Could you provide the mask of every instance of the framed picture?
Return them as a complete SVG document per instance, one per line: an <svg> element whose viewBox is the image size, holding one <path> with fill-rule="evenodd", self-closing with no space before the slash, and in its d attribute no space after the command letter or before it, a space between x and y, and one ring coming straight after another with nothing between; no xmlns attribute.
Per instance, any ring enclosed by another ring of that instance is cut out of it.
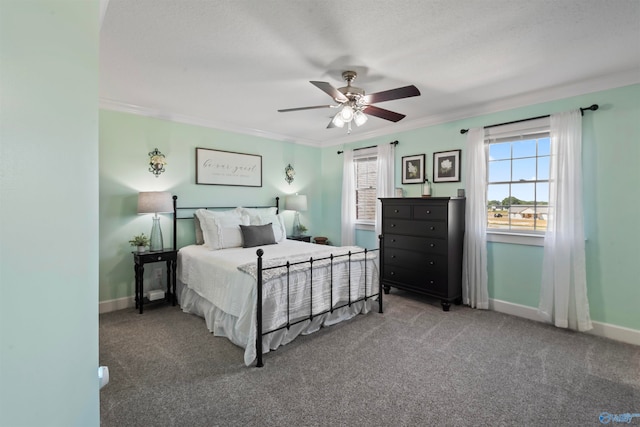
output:
<svg viewBox="0 0 640 427"><path fill-rule="evenodd" d="M461 150L450 150L452 151L437 152L433 153L433 182L460 182L460 162Z"/></svg>
<svg viewBox="0 0 640 427"><path fill-rule="evenodd" d="M425 173L425 155L423 154L418 155L406 156L402 157L402 184L408 184L417 183L421 184L424 183Z"/></svg>
<svg viewBox="0 0 640 427"><path fill-rule="evenodd" d="M196 184L238 186L262 187L262 156L258 155L238 153L204 148L196 148Z"/></svg>

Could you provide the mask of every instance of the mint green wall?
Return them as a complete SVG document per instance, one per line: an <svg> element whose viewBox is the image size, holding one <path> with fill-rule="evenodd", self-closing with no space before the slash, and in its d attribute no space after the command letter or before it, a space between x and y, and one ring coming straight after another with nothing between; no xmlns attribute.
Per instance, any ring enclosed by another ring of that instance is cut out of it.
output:
<svg viewBox="0 0 640 427"><path fill-rule="evenodd" d="M365 230L356 229L356 236L355 241L358 246L369 249L374 249L379 247L378 238L374 232L369 231Z"/></svg>
<svg viewBox="0 0 640 427"><path fill-rule="evenodd" d="M341 239L341 210L342 162L343 156L337 154L338 149L334 147L322 149L321 158L322 162L321 177L325 190L322 195L322 211L323 217L322 234L328 238L331 244L339 244Z"/></svg>
<svg viewBox="0 0 640 427"><path fill-rule="evenodd" d="M0 426L99 426L98 343L98 44L98 1L31 0L27 1L1 1L0 6L0 83L2 109L0 121Z"/></svg>
<svg viewBox="0 0 640 427"><path fill-rule="evenodd" d="M431 157L434 152L460 148L464 159L466 138L458 132L461 128L478 127L578 108L598 103L601 110L586 113L583 122L583 150L585 222L588 289L592 320L640 330L640 288L637 284L640 276L640 226L638 226L637 213L640 209L637 186L640 178L640 84L624 87L442 124L351 144L348 148L380 144L397 139L400 143L396 150L396 187L401 187L400 171L401 157L425 153L427 160L427 176L432 177ZM542 248L496 243L488 243L490 298L537 308L542 260ZM323 174L330 170L333 178L326 182L324 198L326 214L325 228L338 231L333 242L339 243L340 218L336 210L339 206L341 187L341 158L335 154L335 147L323 149ZM462 183L433 184L433 196L453 196ZM420 185L405 185L407 197L420 196ZM461 175L463 181L465 172L463 168Z"/></svg>
<svg viewBox="0 0 640 427"><path fill-rule="evenodd" d="M298 192L308 196L308 211L300 213L302 223L308 227L311 235L323 234L322 220L323 181L320 177L321 165L318 148L299 145L125 113L100 110L100 300L105 301L132 296L134 292L134 277L131 249L127 241L134 235L143 232L149 236L152 216L140 216L136 214L138 191L169 191L178 196L180 206L213 206L264 205L273 204L275 196L280 196L280 207L284 209L284 196ZM263 187L238 187L195 184L195 147L207 148L261 155L263 166ZM157 148L167 157L166 171L157 178L148 171L148 153ZM172 226L170 215L163 215L161 222L165 246L171 246ZM295 179L289 186L284 179L284 168L290 163L296 171ZM163 266L151 264L146 267L145 285L151 285L152 269ZM284 212L289 231L293 220L293 212Z"/></svg>
<svg viewBox="0 0 640 427"><path fill-rule="evenodd" d="M542 273L541 269L543 256L542 248L538 246L496 243L489 242L487 246L488 265L487 267L489 279L488 287L490 297L499 300L536 308L539 300L539 292Z"/></svg>

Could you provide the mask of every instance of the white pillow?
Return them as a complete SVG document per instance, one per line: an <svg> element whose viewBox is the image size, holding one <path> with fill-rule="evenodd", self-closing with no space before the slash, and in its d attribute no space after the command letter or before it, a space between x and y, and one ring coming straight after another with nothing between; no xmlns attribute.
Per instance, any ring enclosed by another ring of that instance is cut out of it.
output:
<svg viewBox="0 0 640 427"><path fill-rule="evenodd" d="M198 216L194 213L193 217L194 223L196 245L203 245L204 243L204 238L202 228L200 224L200 220Z"/></svg>
<svg viewBox="0 0 640 427"><path fill-rule="evenodd" d="M260 215L254 215L250 216L250 225L265 225L271 223L273 228L275 240L276 242L280 242L286 240L286 231L283 214L274 215L276 214L262 214Z"/></svg>
<svg viewBox="0 0 640 427"><path fill-rule="evenodd" d="M277 207L255 208L251 208L237 207L236 210L242 215L256 216L257 215L277 215ZM257 224L260 225L262 224Z"/></svg>
<svg viewBox="0 0 640 427"><path fill-rule="evenodd" d="M194 212L200 219L204 216L217 217L240 217L244 214L236 208L236 209L227 210L223 211L219 211L204 209L198 209Z"/></svg>
<svg viewBox="0 0 640 427"><path fill-rule="evenodd" d="M241 247L243 244L242 234L239 225L249 225L249 217L245 215L241 216L236 212L231 211L219 212L204 210L196 210L196 214L200 220L204 238L204 243L209 249L214 250L236 247Z"/></svg>

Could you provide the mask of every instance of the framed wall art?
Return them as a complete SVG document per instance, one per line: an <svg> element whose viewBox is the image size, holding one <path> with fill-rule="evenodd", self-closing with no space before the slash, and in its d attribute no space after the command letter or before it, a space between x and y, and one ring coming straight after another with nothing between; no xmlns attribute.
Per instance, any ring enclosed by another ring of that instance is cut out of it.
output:
<svg viewBox="0 0 640 427"><path fill-rule="evenodd" d="M262 156L258 155L232 152L203 148L196 148L196 184L236 186L262 187Z"/></svg>
<svg viewBox="0 0 640 427"><path fill-rule="evenodd" d="M420 154L418 155L406 156L402 157L402 184L410 184L414 183L423 184L425 177L425 154Z"/></svg>
<svg viewBox="0 0 640 427"><path fill-rule="evenodd" d="M449 151L437 152L433 153L433 182L460 182L460 164L461 150L451 150Z"/></svg>

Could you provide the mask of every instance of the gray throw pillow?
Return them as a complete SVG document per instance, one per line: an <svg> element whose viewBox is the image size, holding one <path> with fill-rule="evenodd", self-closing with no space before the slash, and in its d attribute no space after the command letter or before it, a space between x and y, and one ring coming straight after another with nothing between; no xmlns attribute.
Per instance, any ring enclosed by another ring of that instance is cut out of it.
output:
<svg viewBox="0 0 640 427"><path fill-rule="evenodd" d="M243 247L247 248L264 245L276 244L272 224L271 223L263 225L240 225L243 238Z"/></svg>

